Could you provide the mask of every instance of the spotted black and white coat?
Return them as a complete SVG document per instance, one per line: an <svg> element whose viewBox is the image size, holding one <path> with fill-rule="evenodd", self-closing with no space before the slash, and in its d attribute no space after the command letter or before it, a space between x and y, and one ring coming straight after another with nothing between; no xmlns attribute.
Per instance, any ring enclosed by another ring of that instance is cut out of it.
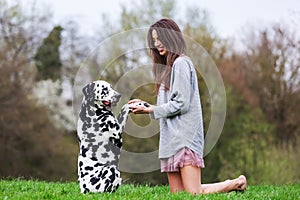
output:
<svg viewBox="0 0 300 200"><path fill-rule="evenodd" d="M111 85L104 81L94 81L85 86L82 90L84 95L77 125L77 133L79 141L80 150L78 158L78 180L80 187L81 193L94 192L115 192L121 184L121 180L120 173L118 169L119 158L122 146L122 132L126 122L130 110L128 104L125 104L122 108L117 118L110 109L111 106L115 106L119 100L121 95L113 89Z"/></svg>

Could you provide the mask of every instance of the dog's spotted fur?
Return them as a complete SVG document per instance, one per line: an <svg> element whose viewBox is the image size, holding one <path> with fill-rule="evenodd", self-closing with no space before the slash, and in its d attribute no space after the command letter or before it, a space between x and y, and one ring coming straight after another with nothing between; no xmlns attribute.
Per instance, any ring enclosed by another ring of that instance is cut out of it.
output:
<svg viewBox="0 0 300 200"><path fill-rule="evenodd" d="M77 131L80 148L80 152L78 158L78 180L80 187L81 193L94 192L112 192L118 189L121 183L120 173L118 169L118 165L122 144L122 131L125 125L130 110L128 104L124 104L117 119L109 107L116 105L121 95L112 89L111 85L104 81L95 81L85 86L83 89L84 96L79 116L77 127Z"/></svg>

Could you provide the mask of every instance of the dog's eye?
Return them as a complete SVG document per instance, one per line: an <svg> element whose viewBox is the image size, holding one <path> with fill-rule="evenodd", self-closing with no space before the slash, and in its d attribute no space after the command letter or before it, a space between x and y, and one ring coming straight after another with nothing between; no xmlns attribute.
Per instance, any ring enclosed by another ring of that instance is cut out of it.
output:
<svg viewBox="0 0 300 200"><path fill-rule="evenodd" d="M97 84L97 87L99 87L99 84Z"/></svg>

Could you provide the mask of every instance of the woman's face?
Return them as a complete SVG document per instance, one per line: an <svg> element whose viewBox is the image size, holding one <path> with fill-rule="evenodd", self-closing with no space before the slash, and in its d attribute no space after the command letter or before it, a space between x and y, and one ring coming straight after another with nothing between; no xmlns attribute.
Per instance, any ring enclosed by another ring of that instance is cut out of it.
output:
<svg viewBox="0 0 300 200"><path fill-rule="evenodd" d="M152 33L152 37L154 44L154 45L159 52L159 54L163 56L167 55L167 50L161 42L158 37L157 31L155 30L153 30Z"/></svg>

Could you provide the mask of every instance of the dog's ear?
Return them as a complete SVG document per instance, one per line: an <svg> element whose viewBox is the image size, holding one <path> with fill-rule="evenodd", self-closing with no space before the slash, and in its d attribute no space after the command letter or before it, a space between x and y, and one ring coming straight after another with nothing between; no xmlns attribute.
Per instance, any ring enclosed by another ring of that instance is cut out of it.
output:
<svg viewBox="0 0 300 200"><path fill-rule="evenodd" d="M95 93L94 95L94 87L95 83L92 82L88 84L84 87L83 87L82 91L84 95L86 100L89 101L93 101Z"/></svg>

